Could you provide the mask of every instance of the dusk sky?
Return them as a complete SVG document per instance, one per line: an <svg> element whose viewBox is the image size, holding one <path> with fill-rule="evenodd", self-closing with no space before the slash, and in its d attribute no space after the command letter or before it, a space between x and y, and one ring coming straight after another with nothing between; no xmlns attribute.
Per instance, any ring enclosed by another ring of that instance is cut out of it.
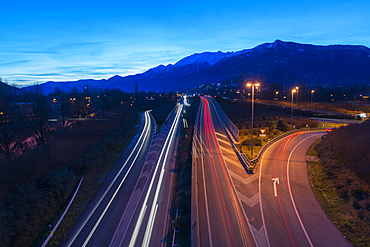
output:
<svg viewBox="0 0 370 247"><path fill-rule="evenodd" d="M237 1L212 1L206 0L168 1L160 0L154 1L98 0L32 0L6 0L1 3L0 35L0 76L2 80L22 86L49 81L68 81L82 79L106 79L115 75L124 76L143 72L155 66L173 64L185 56L206 51L235 51L252 48L262 43L271 42L277 39L301 43L320 45L341 44L364 45L370 47L370 0L343 1L325 0L295 1L291 0Z"/></svg>

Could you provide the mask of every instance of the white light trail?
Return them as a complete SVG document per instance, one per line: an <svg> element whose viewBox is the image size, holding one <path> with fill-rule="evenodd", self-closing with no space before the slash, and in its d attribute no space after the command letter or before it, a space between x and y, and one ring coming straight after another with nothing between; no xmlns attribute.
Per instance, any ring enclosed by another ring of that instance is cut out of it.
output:
<svg viewBox="0 0 370 247"><path fill-rule="evenodd" d="M153 200L148 222L144 237L142 246L148 246L150 241L149 241L151 236L155 218L157 210L156 207L159 193L163 179L165 169L164 166L171 146L175 136L182 110L183 106L182 104L177 104L177 110L175 118L170 129L169 133L166 138L164 145L162 149L154 172L144 201L143 206L140 212L140 217L144 217L143 216L145 212L144 208L147 204L149 196L153 187L153 184L159 168L162 164L160 175L155 192L155 196ZM129 246L132 247L134 246L138 236L138 232L141 226L142 222L137 222L135 228L134 233L131 239ZM164 159L162 158L164 154Z"/></svg>
<svg viewBox="0 0 370 247"><path fill-rule="evenodd" d="M111 188L133 155L136 153L136 155L127 172L113 196L104 210L102 215L101 215L82 246L86 246L101 220L121 186L124 181L128 175L140 152L144 144L144 140L146 139L150 132L150 122L149 111L144 112L145 120L145 124L142 132L141 133L139 138L130 154L123 165L120 169L103 194L85 219L71 239L67 245L68 247L72 245L75 240L87 223L96 210ZM141 144L139 148L137 147Z"/></svg>

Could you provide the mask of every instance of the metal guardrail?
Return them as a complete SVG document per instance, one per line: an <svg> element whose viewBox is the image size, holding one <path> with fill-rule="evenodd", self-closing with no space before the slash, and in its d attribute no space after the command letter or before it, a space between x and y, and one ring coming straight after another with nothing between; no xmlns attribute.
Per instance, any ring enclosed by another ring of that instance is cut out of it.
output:
<svg viewBox="0 0 370 247"><path fill-rule="evenodd" d="M238 140L237 137L235 139L235 132L231 130L229 126L232 126L232 128L236 128L235 124L230 120L215 100L212 102L216 103L221 110L223 117L219 117L218 111L216 111L219 121L224 123L223 128L239 160L246 171L247 173L251 172L250 168L252 167L254 163L258 162L259 159L262 153L271 145L277 141L285 137L301 131L317 131L324 130L327 128L308 128L298 129L291 131L285 133L276 137L269 141L262 147L257 156L253 160L249 160L245 154L240 152L237 148L233 140Z"/></svg>
<svg viewBox="0 0 370 247"><path fill-rule="evenodd" d="M251 164L257 162L258 162L259 159L262 153L271 145L275 142L285 137L301 131L319 131L327 129L325 128L304 128L302 129L298 129L291 131L285 133L274 138L268 142L264 145L263 146L256 157L252 160L250 162Z"/></svg>
<svg viewBox="0 0 370 247"><path fill-rule="evenodd" d="M78 192L84 177L82 176L76 189L69 203L65 209L63 213L54 227L51 231L47 238L44 242L41 247L45 247L53 236L55 232L58 228L68 211L76 196Z"/></svg>

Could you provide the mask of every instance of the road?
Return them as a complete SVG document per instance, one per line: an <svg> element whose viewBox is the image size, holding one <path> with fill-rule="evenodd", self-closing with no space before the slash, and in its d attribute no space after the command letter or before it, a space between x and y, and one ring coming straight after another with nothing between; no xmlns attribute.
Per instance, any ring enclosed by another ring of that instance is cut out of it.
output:
<svg viewBox="0 0 370 247"><path fill-rule="evenodd" d="M118 161L115 167L105 180L98 192L86 209L73 231L67 238L63 246L164 246L169 225L169 213L173 173L174 159L176 151L178 126L180 126L183 104L178 103L170 116L166 124L158 134L154 134L154 120L149 116L149 112L145 112L144 126L134 142L134 146L129 153L125 152Z"/></svg>
<svg viewBox="0 0 370 247"><path fill-rule="evenodd" d="M216 110L211 98L205 97L201 97L201 103L197 118L194 132L193 147L193 189L192 206L193 210L192 217L192 246L255 246L253 238L250 232L247 220L243 212L235 191L228 171L227 164L242 166L237 163L237 159L229 143L222 126L218 120Z"/></svg>
<svg viewBox="0 0 370 247"><path fill-rule="evenodd" d="M262 224L265 229L264 234L266 246L321 246L326 247L351 246L339 232L325 214L316 199L310 185L307 173L306 156L306 152L313 142L326 133L322 132L310 132L302 131L287 137L273 144L264 152L259 163L259 173L254 175L259 175L259 206L261 213Z"/></svg>
<svg viewBox="0 0 370 247"><path fill-rule="evenodd" d="M325 132L301 131L284 138L268 147L261 157L255 170L255 174L247 174L230 146L230 142L233 138L225 134L224 130L229 129L227 122L222 115L218 106L213 99L203 97L195 128L193 152L194 168L193 176L192 219L192 246L250 246L273 247L306 246L328 247L351 246L327 217L318 202L309 183L306 160L306 152L313 142L325 134Z"/></svg>

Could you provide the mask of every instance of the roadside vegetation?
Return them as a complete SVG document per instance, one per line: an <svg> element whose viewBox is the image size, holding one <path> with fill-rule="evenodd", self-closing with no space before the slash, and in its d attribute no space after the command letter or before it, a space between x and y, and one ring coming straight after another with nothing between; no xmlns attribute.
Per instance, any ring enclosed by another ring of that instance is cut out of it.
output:
<svg viewBox="0 0 370 247"><path fill-rule="evenodd" d="M320 161L309 161L309 172L312 186L317 197L325 212L346 238L355 246L370 246L369 240L370 238L370 166L369 162L370 154L370 134L368 131L370 127L370 122L366 122L361 124L347 126L336 130L325 136L322 141L317 144L314 150L311 149L311 155L315 155L315 151L320 159Z"/></svg>
<svg viewBox="0 0 370 247"><path fill-rule="evenodd" d="M52 95L45 96L40 91L22 92L12 87L1 87L0 94L0 235L0 246L40 246L50 230L48 225L54 226L59 216L69 200L80 178L84 175L84 181L72 207L67 216L51 241L49 246L57 246L74 224L86 205L134 134L140 119L140 112L169 104L174 105L176 94L158 94L146 92L125 93L119 90L90 90L86 88L82 93L75 90L68 92L58 90Z"/></svg>

